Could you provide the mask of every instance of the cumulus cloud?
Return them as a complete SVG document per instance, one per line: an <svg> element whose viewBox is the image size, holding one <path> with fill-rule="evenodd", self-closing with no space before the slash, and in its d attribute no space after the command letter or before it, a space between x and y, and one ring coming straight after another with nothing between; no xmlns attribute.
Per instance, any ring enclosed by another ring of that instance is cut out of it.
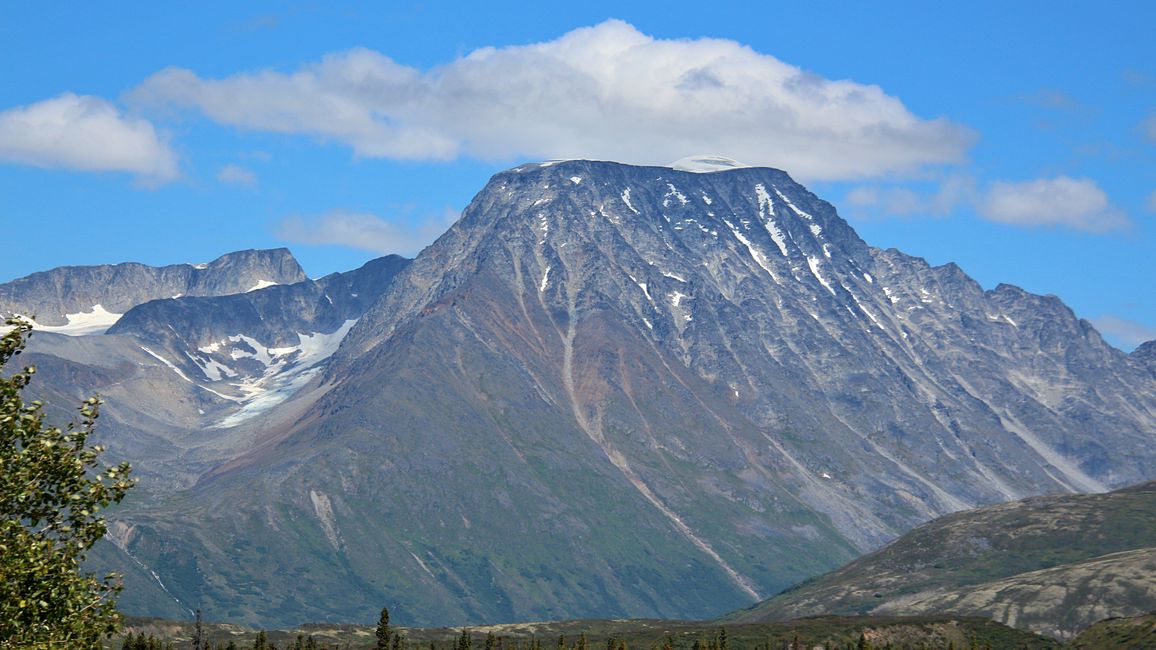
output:
<svg viewBox="0 0 1156 650"><path fill-rule="evenodd" d="M218 79L203 78L188 69L170 68L150 76L128 96L139 104L193 108L215 121L245 129L311 135L350 146L359 156L397 159L448 160L465 156L493 160L517 157L609 159L642 164L661 164L693 154L716 153L755 164L779 167L808 179L848 179L915 170L927 165L960 162L974 139L972 131L945 119L921 119L877 86L819 77L733 41L717 39L661 40L645 35L627 23L614 20L572 31L553 41L529 45L479 49L450 63L424 71L398 63L367 48L332 54L292 72L255 71Z"/></svg>
<svg viewBox="0 0 1156 650"><path fill-rule="evenodd" d="M1137 322L1111 315L1107 315L1090 320L1096 329L1106 336L1114 339L1130 349L1134 348L1147 341L1156 339L1156 328Z"/></svg>
<svg viewBox="0 0 1156 650"><path fill-rule="evenodd" d="M1126 214L1111 204L1103 190L1091 179L1074 179L1064 176L1020 182L995 181L980 189L973 178L963 175L954 175L946 178L930 189L917 189L902 185L863 185L851 189L844 198L850 215L857 218L872 219L895 217L940 217L949 215L961 208L971 208L983 219L1024 227L1064 227L1095 233L1104 233L1127 228L1130 222ZM1149 207L1156 212L1156 192L1148 199Z"/></svg>
<svg viewBox="0 0 1156 650"><path fill-rule="evenodd" d="M313 245L338 245L385 254L414 255L441 235L458 215L448 208L440 217L412 223L385 220L370 213L341 211L337 210L314 216L293 215L282 220L278 226L276 235L285 241Z"/></svg>
<svg viewBox="0 0 1156 650"><path fill-rule="evenodd" d="M1111 205L1105 192L1091 179L1075 179L1063 176L1050 179L1040 179L1023 182L994 182L978 203L977 208L981 216L994 221L1025 226L1062 226L1080 230L1100 233L1126 228L1129 223L1126 214Z"/></svg>
<svg viewBox="0 0 1156 650"><path fill-rule="evenodd" d="M244 167L234 164L228 164L221 168L216 175L218 181L225 184L238 185L249 187L255 186L257 182L255 173Z"/></svg>
<svg viewBox="0 0 1156 650"><path fill-rule="evenodd" d="M147 120L123 115L114 105L101 98L65 93L54 98L0 112L0 160L14 163L46 168L59 168L84 171L122 171L134 173L152 180L170 180L177 175L176 156Z"/></svg>
<svg viewBox="0 0 1156 650"><path fill-rule="evenodd" d="M880 186L872 185L853 188L846 196L846 201L852 212L864 217L895 216L903 217L946 216L952 213L962 205L974 202L977 192L974 180L966 176L951 176L941 181L933 191L923 191L901 186Z"/></svg>

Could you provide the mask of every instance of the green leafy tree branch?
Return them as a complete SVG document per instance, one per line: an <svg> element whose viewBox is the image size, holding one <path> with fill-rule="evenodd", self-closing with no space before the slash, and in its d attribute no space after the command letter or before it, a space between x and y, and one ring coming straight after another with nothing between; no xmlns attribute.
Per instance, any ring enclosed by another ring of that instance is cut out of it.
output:
<svg viewBox="0 0 1156 650"><path fill-rule="evenodd" d="M134 484L127 462L108 468L98 461L103 447L87 445L101 404L95 396L80 405L80 420L62 429L46 424L40 401L24 402L21 395L36 371L29 366L9 377L0 377L0 648L100 648L100 637L114 633L122 620L114 605L120 586L113 573L101 579L80 569L86 553L106 532L102 510L121 500ZM32 326L21 320L7 320L8 331L0 339L0 370L22 351Z"/></svg>

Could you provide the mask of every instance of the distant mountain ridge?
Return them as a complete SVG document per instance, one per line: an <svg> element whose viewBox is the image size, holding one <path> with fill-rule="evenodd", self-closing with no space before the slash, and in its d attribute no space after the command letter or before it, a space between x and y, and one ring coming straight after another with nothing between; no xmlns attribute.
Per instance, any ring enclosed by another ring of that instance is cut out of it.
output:
<svg viewBox="0 0 1156 650"><path fill-rule="evenodd" d="M138 469L152 485L183 485L228 457L230 428L282 403L318 372L353 324L409 261L396 255L379 258L349 272L331 274L317 280L301 279L281 284L255 277L290 281L304 274L287 250L231 253L200 270L193 289L198 292L244 290L220 295L195 295L151 299L151 294L106 287L102 298L126 311L94 331L36 326L24 359L38 365L38 389L62 419L70 416L75 402L97 392L106 400L101 429L115 457L135 460ZM44 276L67 279L70 273L87 279L108 271L106 267L59 268ZM29 282L18 282L16 287L0 286L27 303ZM136 286L153 275L147 268L132 286ZM117 272L123 274L140 270L132 266ZM271 268L288 269L280 274L270 272ZM166 268L188 270L187 264Z"/></svg>
<svg viewBox="0 0 1156 650"><path fill-rule="evenodd" d="M371 620L386 602L400 622L440 625L560 618L644 616L705 618L742 606L841 565L938 515L1035 494L1100 491L1153 478L1156 379L1139 355L1123 355L1058 300L1004 285L986 291L953 264L936 267L899 251L872 248L827 204L779 170L725 166L705 173L587 161L522 165L493 177L450 230L411 262L399 262L364 291L320 281L220 298L163 300L133 309L104 337L45 337L51 384L75 392L94 376L110 387L112 450L134 449L143 471L157 471L151 494L121 508L99 562L129 575L124 602L132 612L174 616L194 604L217 618L270 626L312 620Z"/></svg>
<svg viewBox="0 0 1156 650"><path fill-rule="evenodd" d="M42 325L61 327L85 314L91 314L98 304L105 313L120 315L134 307L150 300L183 296L219 296L244 292L274 284L289 284L306 280L304 272L287 249L251 250L227 254L206 264L184 264L156 267L135 263L109 265L62 267L29 275L0 285L0 316L18 314L36 319Z"/></svg>

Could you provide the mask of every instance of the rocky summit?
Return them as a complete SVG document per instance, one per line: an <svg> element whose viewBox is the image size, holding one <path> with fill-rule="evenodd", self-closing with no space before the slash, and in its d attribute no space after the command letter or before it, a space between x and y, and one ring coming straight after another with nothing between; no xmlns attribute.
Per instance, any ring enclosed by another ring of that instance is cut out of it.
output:
<svg viewBox="0 0 1156 650"><path fill-rule="evenodd" d="M526 164L495 176L445 234L410 263L399 262L360 292L351 283L264 288L237 296L166 300L133 307L106 333L39 347L57 398L134 377L135 389L107 396L112 452L159 476L115 512L111 539L95 560L128 575L121 604L132 613L178 616L198 607L211 619L272 625L312 621L371 621L385 604L400 622L438 625L582 617L707 617L748 605L803 579L832 569L941 514L1037 494L1103 491L1155 477L1156 381L1147 358L1115 350L1057 299L1002 285L987 291L953 264L933 268L917 256L870 247L824 202L780 171L713 162L668 168L585 161ZM354 295L358 304L332 310L320 303ZM102 352L114 338L121 353Z"/></svg>

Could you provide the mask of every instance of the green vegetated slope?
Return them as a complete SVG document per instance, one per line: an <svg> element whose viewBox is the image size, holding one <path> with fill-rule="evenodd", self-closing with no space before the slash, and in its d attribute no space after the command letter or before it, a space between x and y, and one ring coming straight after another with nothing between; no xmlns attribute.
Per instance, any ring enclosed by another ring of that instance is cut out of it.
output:
<svg viewBox="0 0 1156 650"><path fill-rule="evenodd" d="M598 649L614 646L637 650L690 650L698 642L704 649L724 646L730 650L761 650L785 648L822 648L837 649L857 647L861 637L873 648L914 649L977 648L1042 650L1063 648L1061 642L981 618L928 616L924 617L816 617L783 623L726 625L725 632L717 623L661 620L574 620L471 627L472 647L484 648L486 636L493 634L501 649L510 650L537 647L554 650L561 644L565 650L581 647L580 638L585 635L587 648ZM312 636L317 646L356 649L375 647L374 628L368 626L311 624L267 633L268 642L288 648L299 638ZM463 630L455 628L393 628L404 637L405 650L453 650ZM193 623L159 619L129 618L124 633L151 635L180 645L192 639ZM239 647L251 647L258 630L232 625L206 624L204 634L211 643L223 645L231 641ZM111 647L120 647L117 639Z"/></svg>
<svg viewBox="0 0 1156 650"><path fill-rule="evenodd" d="M1156 612L1140 616L1113 618L1099 622L1083 632L1066 646L1077 650L1140 649L1156 648Z"/></svg>
<svg viewBox="0 0 1156 650"><path fill-rule="evenodd" d="M1069 638L1095 622L1113 616L1132 616L1156 609L1156 481L1111 493L1034 498L953 514L917 528L887 546L836 571L805 582L773 598L732 616L735 621L777 621L818 614L876 614L907 615L929 613L985 616L1007 624L1061 638Z"/></svg>

